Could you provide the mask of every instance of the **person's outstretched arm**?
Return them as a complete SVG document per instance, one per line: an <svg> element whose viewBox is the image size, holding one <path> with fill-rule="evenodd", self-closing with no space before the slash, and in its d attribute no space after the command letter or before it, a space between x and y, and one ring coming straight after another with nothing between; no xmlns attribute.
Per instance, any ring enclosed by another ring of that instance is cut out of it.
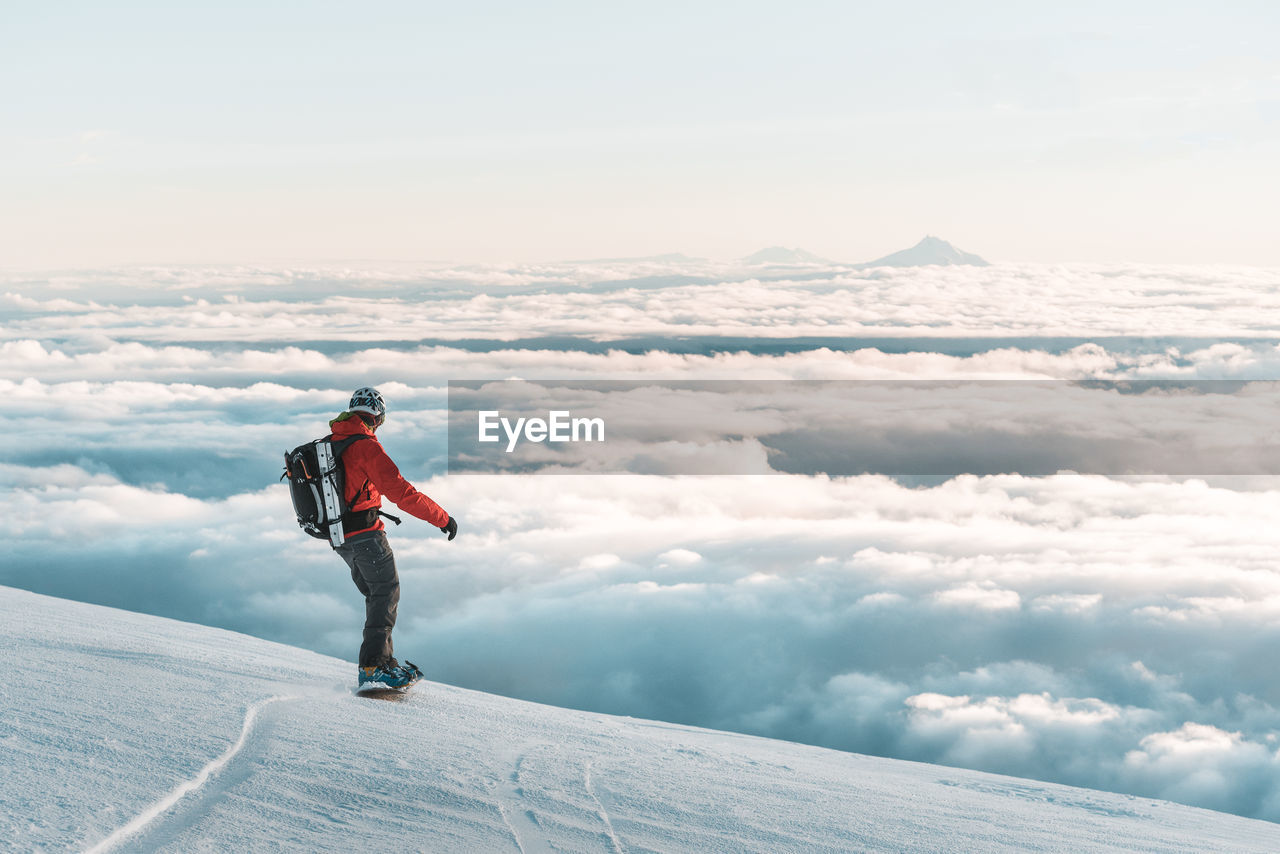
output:
<svg viewBox="0 0 1280 854"><path fill-rule="evenodd" d="M367 475L374 486L400 509L441 529L446 529L451 520L449 515L433 500L419 491L402 476L398 468L378 442L356 443L367 447Z"/></svg>

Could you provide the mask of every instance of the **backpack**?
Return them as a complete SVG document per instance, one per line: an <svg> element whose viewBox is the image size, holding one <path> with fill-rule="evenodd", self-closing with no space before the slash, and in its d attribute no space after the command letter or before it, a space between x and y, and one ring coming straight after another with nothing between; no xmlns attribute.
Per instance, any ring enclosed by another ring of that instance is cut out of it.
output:
<svg viewBox="0 0 1280 854"><path fill-rule="evenodd" d="M288 479L298 524L308 534L319 539L327 539L335 549L345 542L344 517L349 509L345 500L345 476L340 460L342 453L355 441L372 437L357 434L334 442L327 437L306 443L285 454L285 472L281 479ZM374 510L373 518L380 514Z"/></svg>

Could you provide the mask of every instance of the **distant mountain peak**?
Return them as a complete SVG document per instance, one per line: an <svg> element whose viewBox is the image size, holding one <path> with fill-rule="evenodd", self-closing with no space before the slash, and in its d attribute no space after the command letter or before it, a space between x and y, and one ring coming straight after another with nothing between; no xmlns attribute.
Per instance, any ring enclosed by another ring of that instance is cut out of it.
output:
<svg viewBox="0 0 1280 854"><path fill-rule="evenodd" d="M893 266L903 267L937 265L956 265L989 266L989 263L978 255L962 251L945 240L932 235L927 235L913 247L858 265L862 267Z"/></svg>
<svg viewBox="0 0 1280 854"><path fill-rule="evenodd" d="M773 246L758 251L741 259L742 263L749 264L786 264L809 263L830 263L828 260L800 248L789 248L781 246Z"/></svg>

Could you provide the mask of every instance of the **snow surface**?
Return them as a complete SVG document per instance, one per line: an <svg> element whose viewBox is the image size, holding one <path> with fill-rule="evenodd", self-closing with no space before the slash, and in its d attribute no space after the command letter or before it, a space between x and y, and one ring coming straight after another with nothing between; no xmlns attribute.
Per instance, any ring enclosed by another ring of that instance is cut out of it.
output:
<svg viewBox="0 0 1280 854"><path fill-rule="evenodd" d="M8 675L0 685L0 846L10 850L331 851L376 850L468 851L770 851L1279 851L1280 826L1170 803L922 764L869 757L759 738L549 707L427 682L393 701L355 697L353 664L231 632L0 588L0 642Z"/></svg>

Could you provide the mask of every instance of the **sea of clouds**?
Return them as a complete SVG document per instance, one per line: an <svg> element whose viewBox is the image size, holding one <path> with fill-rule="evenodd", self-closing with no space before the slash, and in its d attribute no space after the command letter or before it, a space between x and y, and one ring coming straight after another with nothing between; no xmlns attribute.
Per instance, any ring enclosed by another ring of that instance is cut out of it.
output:
<svg viewBox="0 0 1280 854"><path fill-rule="evenodd" d="M926 485L880 476L546 476L445 474L448 379L1275 379L1280 359L1275 271L1234 269L1013 267L906 270L729 270L712 264L608 263L531 268L380 271L153 270L17 276L0 281L1 510L12 536L0 560L0 584L217 625L352 659L364 609L341 561L297 529L280 474L283 450L321 434L356 385L378 384L392 408L381 438L406 475L460 520L456 541L413 519L391 532L403 586L396 648L438 680L555 704L750 732L853 750L1099 787L1280 820L1280 690L1271 665L1280 649L1280 480L1270 477L961 476ZM717 347L712 335L859 335L891 326L915 334L1020 336L956 352L800 343L781 353ZM645 335L697 337L705 353L590 348L585 342ZM1027 340L1045 336L1129 336L1124 344ZM518 341L552 334L583 339L535 349Z"/></svg>
<svg viewBox="0 0 1280 854"><path fill-rule="evenodd" d="M1280 302L1275 271L1252 268L1045 266L883 268L741 267L706 262L539 265L511 270L448 268L420 271L166 269L65 274L57 277L0 273L0 316L4 317L3 339L64 338L91 332L139 340L188 342L453 340L475 338L506 340L561 334L599 340L639 336L742 336L746 337L891 335L1036 336L1273 336Z"/></svg>

